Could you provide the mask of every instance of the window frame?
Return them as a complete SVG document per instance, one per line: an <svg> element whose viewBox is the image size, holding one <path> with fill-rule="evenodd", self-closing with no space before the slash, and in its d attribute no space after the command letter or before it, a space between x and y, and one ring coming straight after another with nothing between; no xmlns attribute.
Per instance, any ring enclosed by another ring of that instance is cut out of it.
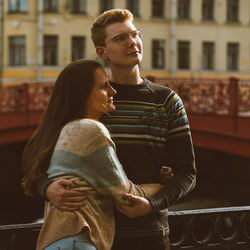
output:
<svg viewBox="0 0 250 250"><path fill-rule="evenodd" d="M191 18L191 4L190 0L178 0L177 13L178 20L190 20ZM181 15L180 14L180 13L185 13ZM185 6L188 5L188 8ZM187 3L189 4L186 4Z"/></svg>
<svg viewBox="0 0 250 250"><path fill-rule="evenodd" d="M240 53L240 44L237 42L228 42L227 45L227 70L230 71L239 71ZM233 59L237 58L236 59L236 60ZM231 50L230 48L231 46ZM230 60L231 58L231 62Z"/></svg>
<svg viewBox="0 0 250 250"><path fill-rule="evenodd" d="M190 41L186 41L182 40L184 41L178 41L178 59L177 63L179 71L180 70L190 70L191 68L191 56L190 58L191 52L191 43ZM181 61L182 62L185 61L182 65ZM179 48L182 46L184 48ZM183 56L185 60L181 60L183 59ZM185 51L183 52L183 50L187 50ZM184 53L188 52L187 53L187 54ZM186 45L186 49L185 47ZM180 51L181 49L182 51Z"/></svg>
<svg viewBox="0 0 250 250"><path fill-rule="evenodd" d="M153 39L152 42L152 64L151 62L152 68L157 69L164 69L166 66L166 41L162 39ZM159 63L159 55L160 57L160 61L163 63Z"/></svg>
<svg viewBox="0 0 250 250"><path fill-rule="evenodd" d="M239 21L239 0L227 0L227 16L226 14L227 22L230 23L238 23ZM232 14L233 13L235 14Z"/></svg>
<svg viewBox="0 0 250 250"><path fill-rule="evenodd" d="M151 9L152 13L151 11L152 18L163 18L165 17L165 13L164 9L165 5L165 1L163 0L152 0L152 11ZM156 6L157 3L160 6Z"/></svg>
<svg viewBox="0 0 250 250"><path fill-rule="evenodd" d="M131 11L132 14L133 12L134 17L139 17L140 15L140 0L126 0L126 8Z"/></svg>
<svg viewBox="0 0 250 250"><path fill-rule="evenodd" d="M86 0L72 0L71 7L71 13L74 14L86 14L87 12L87 4ZM81 9L81 7L83 4L83 9Z"/></svg>
<svg viewBox="0 0 250 250"><path fill-rule="evenodd" d="M59 40L57 35L44 35L43 38L43 45L44 43L43 50L43 65L46 66L57 66L58 64L58 40ZM48 40L50 37L51 41L49 41ZM47 52L50 55L46 55ZM54 38L54 41L52 41L53 40ZM52 50L52 54L51 52ZM49 61L46 61L47 60Z"/></svg>
<svg viewBox="0 0 250 250"><path fill-rule="evenodd" d="M99 0L99 12L100 14L107 10L115 8L114 7L114 0Z"/></svg>
<svg viewBox="0 0 250 250"><path fill-rule="evenodd" d="M203 70L212 71L215 69L215 43L213 42L206 41L202 43L202 68Z"/></svg>
<svg viewBox="0 0 250 250"><path fill-rule="evenodd" d="M214 21L214 0L202 0L202 20L205 21Z"/></svg>
<svg viewBox="0 0 250 250"><path fill-rule="evenodd" d="M8 3L8 13L27 13L28 9L28 4L27 0L15 0L13 1L15 1L15 8L12 8L12 4L14 4L14 2L13 2L9 0ZM22 5L21 3L22 1L24 5L24 9L22 9Z"/></svg>
<svg viewBox="0 0 250 250"><path fill-rule="evenodd" d="M86 37L84 36L72 36L71 39L71 61L74 61L80 59L84 59L86 56ZM77 48L78 50L82 50L79 54L83 53L81 54L83 55L77 56L75 55L78 54L75 50L76 44L75 45L76 40L78 44L77 45L81 44L82 41L82 48Z"/></svg>
<svg viewBox="0 0 250 250"><path fill-rule="evenodd" d="M59 11L59 1L57 0L42 0L44 1L43 4L43 12L46 13L58 13Z"/></svg>
<svg viewBox="0 0 250 250"><path fill-rule="evenodd" d="M8 66L14 67L23 66L27 65L26 60L26 36L22 35L11 35L9 36L8 37ZM23 39L23 43L19 44L18 43L17 39L19 39L21 38ZM12 41L15 39L17 41ZM15 62L18 61L18 63Z"/></svg>

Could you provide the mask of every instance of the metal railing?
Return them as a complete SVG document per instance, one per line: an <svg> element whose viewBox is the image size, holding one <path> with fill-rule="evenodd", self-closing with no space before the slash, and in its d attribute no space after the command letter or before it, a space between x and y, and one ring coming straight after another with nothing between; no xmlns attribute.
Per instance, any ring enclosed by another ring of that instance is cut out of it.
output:
<svg viewBox="0 0 250 250"><path fill-rule="evenodd" d="M250 206L242 206L240 207L231 207L207 209L176 211L170 211L169 213L170 235L171 249L177 250L186 249L194 250L207 249L214 249L218 250L222 249L233 250L245 250L250 249ZM4 225L0 226L0 250L8 250L25 249L30 250L35 249L36 240L43 222L37 222L35 223L8 225Z"/></svg>
<svg viewBox="0 0 250 250"><path fill-rule="evenodd" d="M240 79L233 77L227 79L187 78L163 78L151 76L148 76L149 79L158 84L170 87L180 95L188 112L200 113L229 114L230 110L235 109L239 115L250 116L250 79ZM54 83L24 83L24 84L13 86L6 86L0 87L0 113L37 111L43 111L47 106L53 87ZM238 107L230 107L234 105Z"/></svg>

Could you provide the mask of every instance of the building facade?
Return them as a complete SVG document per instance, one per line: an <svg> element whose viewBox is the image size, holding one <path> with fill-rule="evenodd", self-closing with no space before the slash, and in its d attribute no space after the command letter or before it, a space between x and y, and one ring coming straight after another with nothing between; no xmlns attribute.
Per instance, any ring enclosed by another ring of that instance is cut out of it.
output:
<svg viewBox="0 0 250 250"><path fill-rule="evenodd" d="M250 0L0 0L0 71L2 84L13 84L25 82L49 82L55 80L63 66L72 61L81 58L96 59L96 54L90 35L90 28L94 18L107 9L116 8L128 8L135 15L135 26L142 30L142 37L144 45L144 56L141 69L143 75L187 77L220 77L234 74L243 77L250 77Z"/></svg>

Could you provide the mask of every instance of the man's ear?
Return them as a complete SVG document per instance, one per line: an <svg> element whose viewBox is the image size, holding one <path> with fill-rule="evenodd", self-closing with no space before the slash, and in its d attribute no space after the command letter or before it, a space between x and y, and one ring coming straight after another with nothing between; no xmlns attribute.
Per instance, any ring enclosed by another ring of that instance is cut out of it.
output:
<svg viewBox="0 0 250 250"><path fill-rule="evenodd" d="M107 59L106 50L105 52L105 47L103 46L97 46L96 48L96 52L99 57L105 60Z"/></svg>

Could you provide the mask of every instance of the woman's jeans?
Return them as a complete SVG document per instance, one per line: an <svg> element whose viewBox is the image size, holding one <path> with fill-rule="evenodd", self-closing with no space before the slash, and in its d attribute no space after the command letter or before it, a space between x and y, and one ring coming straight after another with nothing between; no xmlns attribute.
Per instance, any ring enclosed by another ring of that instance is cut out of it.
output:
<svg viewBox="0 0 250 250"><path fill-rule="evenodd" d="M84 230L79 234L63 238L53 243L44 249L45 250L97 250L97 249L94 245L90 239L88 232L85 230Z"/></svg>

